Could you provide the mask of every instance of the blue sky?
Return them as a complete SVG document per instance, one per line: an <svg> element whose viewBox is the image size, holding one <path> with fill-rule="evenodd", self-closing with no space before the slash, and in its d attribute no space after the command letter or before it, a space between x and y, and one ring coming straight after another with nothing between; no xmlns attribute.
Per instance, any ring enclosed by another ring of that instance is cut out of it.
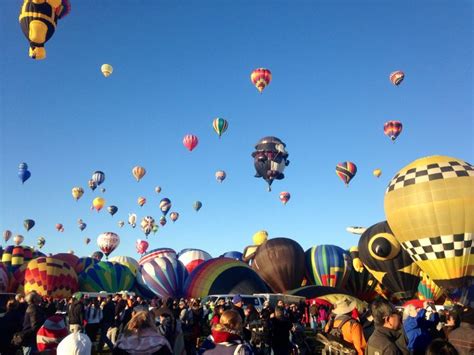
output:
<svg viewBox="0 0 474 355"><path fill-rule="evenodd" d="M128 212L159 217L158 202L168 196L181 217L148 237L150 247L201 248L216 256L228 250L243 250L256 230L267 229L271 237L284 236L296 239L305 249L317 244L335 244L346 248L356 244L358 239L344 231L348 225L368 226L384 219L383 200L386 184L401 167L420 157L437 154L453 156L473 163L473 64L472 5L471 1L361 1L356 4L349 1L160 1L130 0L72 1L72 13L61 21L53 38L46 44L47 59L35 62L28 57L28 44L18 24L19 0L4 1L0 19L3 49L0 61L0 149L1 159L0 228L25 235L25 244L35 244L38 236L46 237L45 251L54 253L74 248L77 255L88 255L97 249L95 241L100 232L113 231L121 236L121 244L113 255L135 255L135 240L144 236L139 228L117 227L118 220L127 220ZM273 191L268 194L264 181L255 178L251 153L256 142L267 135L276 135L286 143L291 163L285 172L286 178L273 184ZM261 96L248 79L252 69L265 66L273 72L273 81ZM357 163L358 173L347 189L334 172L336 163L347 160ZM385 120L402 120L405 129L394 145L382 132ZM98 213L89 210L93 198L100 195L120 209L113 218L104 210ZM106 172L105 193L89 191L86 183L96 169ZM229 128L220 141L212 128L212 119L219 116L229 119ZM186 133L198 134L201 144L190 154L181 143ZM17 165L27 161L33 176L23 186L17 176ZM401 68L407 75L400 88L390 85L388 73ZM130 171L135 165L145 166L148 174L137 184ZM102 63L111 63L115 72L106 80L99 71ZM87 193L75 203L70 188L81 185ZM284 207L278 199L279 191L291 191L291 201ZM214 180L214 173L223 168L229 177L220 185ZM27 234L22 225L25 218L35 219L37 225ZM197 214L192 208L194 200L201 200L204 206ZM80 217L89 225L80 233L76 222ZM140 195L149 200L142 209L135 202ZM380 167L384 174L377 180L371 171ZM64 224L64 234L55 231L55 223ZM158 184L163 190L159 196L153 190ZM86 236L93 240L87 247L83 241Z"/></svg>

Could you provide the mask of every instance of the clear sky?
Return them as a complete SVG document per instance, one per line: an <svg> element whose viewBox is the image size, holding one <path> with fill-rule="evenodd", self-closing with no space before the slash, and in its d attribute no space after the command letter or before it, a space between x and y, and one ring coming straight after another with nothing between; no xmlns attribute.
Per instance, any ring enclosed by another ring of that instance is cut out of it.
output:
<svg viewBox="0 0 474 355"><path fill-rule="evenodd" d="M169 197L181 218L149 236L150 247L203 248L215 256L229 250L243 250L256 230L267 229L271 237L284 236L296 239L305 249L317 244L335 244L347 248L357 243L358 238L344 231L350 225L368 226L384 219L383 201L386 184L400 168L418 158L433 154L450 155L473 163L473 6L471 1L292 1L206 0L202 1L72 0L72 13L59 22L55 36L46 44L47 58L41 62L28 58L28 44L17 22L21 0L4 0L0 12L1 40L0 71L0 143L1 155L0 230L8 229L25 236L25 244L34 245L39 235L47 238L43 251L54 253L74 249L77 255L88 255L97 249L95 241L100 232L113 231L121 236L121 244L113 255L136 255L134 241L145 236L139 228L117 227L118 220L127 220L129 212L160 218L159 199ZM285 171L286 179L274 183L270 194L263 180L255 178L251 153L257 140L271 134L285 141L291 163ZM251 70L260 67L270 68L274 79L261 96L249 80ZM348 160L356 163L359 171L347 189L334 172L336 163ZM402 120L405 130L394 144L382 133L385 120ZM90 210L92 198L101 195L120 210L112 218L105 209L98 213ZM106 172L105 193L91 192L86 183L96 169ZM220 141L212 128L212 120L219 115L229 120L229 128ZM186 133L199 135L200 145L190 153L181 144ZM32 176L23 186L16 174L20 162L28 163ZM400 68L407 76L400 87L394 87L388 80L389 73ZM136 165L145 166L148 174L137 184L130 171ZM80 185L87 191L78 202L73 201L71 188ZM104 62L114 66L112 77L104 78L99 69ZM229 175L222 185L215 182L214 173L221 168ZM277 195L284 190L291 192L291 200L283 207ZM27 234L22 225L25 218L35 219L37 225ZM197 214L191 206L196 199L204 203ZM81 217L88 227L80 233L76 221ZM142 209L136 204L139 195L149 200ZM376 167L384 171L378 180L371 173ZM55 223L64 224L64 234L55 231ZM160 196L153 191L156 185L163 187ZM86 236L93 240L87 247L83 242Z"/></svg>

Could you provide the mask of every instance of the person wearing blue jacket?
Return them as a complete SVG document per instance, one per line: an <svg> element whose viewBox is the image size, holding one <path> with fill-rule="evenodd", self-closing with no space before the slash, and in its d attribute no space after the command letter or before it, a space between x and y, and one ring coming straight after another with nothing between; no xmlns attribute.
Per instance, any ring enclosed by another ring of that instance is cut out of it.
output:
<svg viewBox="0 0 474 355"><path fill-rule="evenodd" d="M425 354L425 352L432 340L430 332L431 329L435 328L439 321L439 317L434 307L426 302L424 302L424 308L417 308L413 305L406 306L405 313L407 316L403 323L404 330L408 339L408 348L412 354L416 355L419 354ZM433 311L428 319L426 318L427 308L431 307Z"/></svg>

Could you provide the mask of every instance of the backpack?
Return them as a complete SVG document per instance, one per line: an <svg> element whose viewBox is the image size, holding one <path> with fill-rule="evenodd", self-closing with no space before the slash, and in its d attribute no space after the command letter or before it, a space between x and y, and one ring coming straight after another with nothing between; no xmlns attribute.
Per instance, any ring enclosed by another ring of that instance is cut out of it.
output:
<svg viewBox="0 0 474 355"><path fill-rule="evenodd" d="M357 353L352 343L346 341L343 337L342 328L345 323L349 322L351 327L353 326L351 325L358 322L349 316L345 315L339 318L340 324L336 327L334 327L335 318L331 318L328 325L328 331L325 338L327 342L321 340L325 345L325 349L327 348L329 354L357 354Z"/></svg>

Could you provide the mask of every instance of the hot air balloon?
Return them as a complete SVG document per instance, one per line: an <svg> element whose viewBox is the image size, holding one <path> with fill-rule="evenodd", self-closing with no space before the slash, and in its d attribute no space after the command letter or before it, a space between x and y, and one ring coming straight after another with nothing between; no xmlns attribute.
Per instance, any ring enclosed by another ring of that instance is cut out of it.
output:
<svg viewBox="0 0 474 355"><path fill-rule="evenodd" d="M285 148L287 146L278 138L269 136L261 139L255 146L255 150L252 154L254 161L254 167L256 171L255 177L264 179L268 185L268 191L271 191L271 186L274 180L280 180L284 178L283 172L288 164L289 166L288 153Z"/></svg>
<svg viewBox="0 0 474 355"><path fill-rule="evenodd" d="M46 241L44 237L38 237L37 244L38 248L40 249L45 245Z"/></svg>
<svg viewBox="0 0 474 355"><path fill-rule="evenodd" d="M131 228L135 228L136 225L137 215L133 213L131 214L129 213L128 223L133 227Z"/></svg>
<svg viewBox="0 0 474 355"><path fill-rule="evenodd" d="M106 202L104 198L100 197L97 197L93 200L92 204L94 209L98 212L102 209Z"/></svg>
<svg viewBox="0 0 474 355"><path fill-rule="evenodd" d="M136 247L137 253L141 254L145 254L149 246L149 244L148 242L144 240L138 239L136 242Z"/></svg>
<svg viewBox="0 0 474 355"><path fill-rule="evenodd" d="M190 151L192 151L198 144L198 137L194 135L191 134L187 134L183 139L183 145Z"/></svg>
<svg viewBox="0 0 474 355"><path fill-rule="evenodd" d="M118 207L113 205L109 206L107 208L108 213L112 216L118 211Z"/></svg>
<svg viewBox="0 0 474 355"><path fill-rule="evenodd" d="M287 238L275 238L267 241L258 247L251 267L254 269L272 290L277 293L285 293L286 291L294 289L300 286L305 273L304 258L304 251L300 245L295 241Z"/></svg>
<svg viewBox="0 0 474 355"><path fill-rule="evenodd" d="M258 231L253 235L252 240L255 246L256 245L260 245L264 243L268 240L268 232L264 230L259 230L261 231Z"/></svg>
<svg viewBox="0 0 474 355"><path fill-rule="evenodd" d="M358 226L351 226L346 228L346 231L352 234L361 235L365 232L367 228Z"/></svg>
<svg viewBox="0 0 474 355"><path fill-rule="evenodd" d="M384 202L385 214L397 240L416 263L438 286L446 290L454 298L461 297L460 302L466 304L474 302L474 262L472 245L474 232L474 166L460 159L444 156L432 156L419 159L402 168L391 180L386 191Z"/></svg>
<svg viewBox="0 0 474 355"><path fill-rule="evenodd" d="M159 207L163 215L166 216L166 215L170 209L172 205L170 199L166 198L163 198L160 202Z"/></svg>
<svg viewBox="0 0 474 355"><path fill-rule="evenodd" d="M414 297L420 280L419 275L420 269L413 261L410 256L401 246L394 235L387 222L383 221L368 228L359 239L358 247L360 260L354 259L353 264L355 269L360 272L362 265L359 263L362 262L364 267L384 286L393 293L394 297L398 299L410 299Z"/></svg>
<svg viewBox="0 0 474 355"><path fill-rule="evenodd" d="M146 198L144 197L139 197L137 200L138 205L141 207L146 203Z"/></svg>
<svg viewBox="0 0 474 355"><path fill-rule="evenodd" d="M139 166L135 166L132 170L132 173L135 178L137 181L138 182L141 180L146 173L146 172L145 168Z"/></svg>
<svg viewBox="0 0 474 355"><path fill-rule="evenodd" d="M155 189L155 191L158 195L160 193L162 189L161 188L160 186L156 186Z"/></svg>
<svg viewBox="0 0 474 355"><path fill-rule="evenodd" d="M100 234L97 239L97 244L100 250L105 254L107 260L109 254L113 252L118 246L120 243L120 238L117 234L110 232L106 232L101 234Z"/></svg>
<svg viewBox="0 0 474 355"><path fill-rule="evenodd" d="M399 71L395 71L390 74L389 78L392 84L396 86L399 86L404 79L405 75L403 71L397 70Z"/></svg>
<svg viewBox="0 0 474 355"><path fill-rule="evenodd" d="M229 258L237 260L242 261L243 255L241 252L237 251L230 251L226 252L219 257L222 257Z"/></svg>
<svg viewBox="0 0 474 355"><path fill-rule="evenodd" d="M159 222L161 226L165 226L167 222L166 218L164 217L166 216L161 216Z"/></svg>
<svg viewBox="0 0 474 355"><path fill-rule="evenodd" d="M22 31L29 42L29 56L33 59L40 60L46 58L45 43L53 36L56 29L58 20L69 14L71 8L69 0L62 0L39 2L31 0L24 0L21 9L19 20Z"/></svg>
<svg viewBox="0 0 474 355"><path fill-rule="evenodd" d="M33 228L35 224L35 221L31 219L25 219L23 224L25 229L26 229L27 233L31 228Z"/></svg>
<svg viewBox="0 0 474 355"><path fill-rule="evenodd" d="M377 295L376 288L379 284L371 274L364 268L360 269L359 268L360 272L351 267L350 273L346 283L343 289L348 290L351 294L360 299L367 302L371 302ZM354 259L360 259L359 252L357 247L353 247L349 250L351 258L350 262L352 266L352 264Z"/></svg>
<svg viewBox="0 0 474 355"><path fill-rule="evenodd" d="M55 226L55 229L59 232L63 232L64 230L64 228L62 224L61 223L57 223Z"/></svg>
<svg viewBox="0 0 474 355"><path fill-rule="evenodd" d="M139 261L138 261L140 265L142 265L147 262L155 258L160 257L177 258L177 254L176 251L170 248L158 248L152 250L141 257Z"/></svg>
<svg viewBox="0 0 474 355"><path fill-rule="evenodd" d="M178 298L183 296L183 286L188 274L187 270L181 262L175 258L157 257L141 265L140 272L137 276L137 282L143 286L148 287L153 293L162 298Z"/></svg>
<svg viewBox="0 0 474 355"><path fill-rule="evenodd" d="M357 172L357 168L355 164L351 162L347 161L347 162L338 163L336 167L336 173L343 182L348 186L349 182L353 179Z"/></svg>
<svg viewBox="0 0 474 355"><path fill-rule="evenodd" d="M202 203L199 201L195 201L193 205L193 208L196 212L200 210L202 206Z"/></svg>
<svg viewBox="0 0 474 355"><path fill-rule="evenodd" d="M97 292L104 291L110 293L116 293L125 290L131 289L135 280L133 273L125 266L118 263L114 263L105 261L101 261L96 263L79 273L78 277L79 281L79 290L87 292Z"/></svg>
<svg viewBox="0 0 474 355"><path fill-rule="evenodd" d="M103 64L101 67L101 71L104 76L104 77L108 77L112 74L113 70L113 67L109 64Z"/></svg>
<svg viewBox="0 0 474 355"><path fill-rule="evenodd" d="M73 267L61 260L50 257L40 257L29 262L25 274L25 293L36 291L41 297L65 298L69 298L73 293L77 291L79 285L77 275Z"/></svg>
<svg viewBox="0 0 474 355"><path fill-rule="evenodd" d="M84 192L83 188L79 187L73 187L72 190L72 195L74 199L74 200L78 201L82 196L84 193Z"/></svg>
<svg viewBox="0 0 474 355"><path fill-rule="evenodd" d="M93 192L97 187L97 183L92 179L91 178L88 182L89 189L90 188Z"/></svg>
<svg viewBox="0 0 474 355"><path fill-rule="evenodd" d="M223 133L227 130L228 126L228 121L222 118L217 118L213 120L213 127L216 133L218 134L219 138L220 138Z"/></svg>
<svg viewBox="0 0 474 355"><path fill-rule="evenodd" d="M261 94L264 89L265 89L267 85L269 85L272 79L272 75L269 69L261 68L259 68L254 70L251 74L251 81L256 87Z"/></svg>
<svg viewBox="0 0 474 355"><path fill-rule="evenodd" d="M389 121L384 124L384 134L387 135L393 142L399 136L402 131L403 127L402 123L400 121L396 121L392 120L393 121Z"/></svg>
<svg viewBox="0 0 474 355"><path fill-rule="evenodd" d="M110 258L109 261L114 263L118 263L122 265L127 267L133 274L134 276L138 273L139 266L138 262L133 258L128 256L117 256Z"/></svg>
<svg viewBox="0 0 474 355"><path fill-rule="evenodd" d="M18 176L22 182L23 183L28 180L31 176L31 174L29 170L28 169L28 165L25 163L20 163L19 165L18 172Z"/></svg>
<svg viewBox="0 0 474 355"><path fill-rule="evenodd" d="M92 181L94 181L97 185L98 186L102 184L105 180L105 174L101 171L95 171L92 176Z"/></svg>
<svg viewBox="0 0 474 355"><path fill-rule="evenodd" d="M175 222L179 217L179 213L177 212L171 212L170 215L170 219L173 221L171 222Z"/></svg>
<svg viewBox="0 0 474 355"><path fill-rule="evenodd" d="M147 216L143 218L140 225L143 232L147 237L153 229L155 222L154 218L150 216Z"/></svg>
<svg viewBox="0 0 474 355"><path fill-rule="evenodd" d="M84 239L86 245L90 243L91 239L87 237Z"/></svg>
<svg viewBox="0 0 474 355"><path fill-rule="evenodd" d="M14 244L18 246L24 241L24 237L21 235L15 235L13 238L13 240Z"/></svg>
<svg viewBox="0 0 474 355"><path fill-rule="evenodd" d="M5 230L3 233L3 238L5 242L9 242L8 241L11 237L12 236L12 232L9 230Z"/></svg>
<svg viewBox="0 0 474 355"><path fill-rule="evenodd" d="M53 257L55 259L57 259L63 261L72 267L75 267L79 259L78 257L74 255L74 252L70 250L68 253L60 253L50 256Z"/></svg>
<svg viewBox="0 0 474 355"><path fill-rule="evenodd" d="M381 176L382 172L382 170L380 169L376 169L373 171L373 175L378 178L379 177Z"/></svg>
<svg viewBox="0 0 474 355"><path fill-rule="evenodd" d="M188 272L190 273L200 264L212 258L210 254L200 249L187 248L189 249L184 249L180 251L178 255L178 259L182 262Z"/></svg>
<svg viewBox="0 0 474 355"><path fill-rule="evenodd" d="M347 281L352 268L350 256L344 249L334 245L320 245L308 249L305 253L306 277L313 284L320 286L329 286L337 288L343 288Z"/></svg>
<svg viewBox="0 0 474 355"><path fill-rule="evenodd" d="M242 294L265 293L269 291L264 282L258 274L243 262L234 259L220 258L211 259L197 266L187 278L184 289L186 297L204 297L211 294Z"/></svg>
<svg viewBox="0 0 474 355"><path fill-rule="evenodd" d="M4 264L0 262L0 293L7 293L8 291L9 282L8 271L5 265L2 265Z"/></svg>
<svg viewBox="0 0 474 355"><path fill-rule="evenodd" d="M21 242L13 246L7 246L3 252L1 259L1 261L6 267L9 272L13 272L16 270L26 262L32 259L41 256L45 255L32 249L32 248L24 246L20 246ZM22 236L17 236L22 238Z"/></svg>
<svg viewBox="0 0 474 355"><path fill-rule="evenodd" d="M121 229L125 224L125 222L123 221L118 221L118 225Z"/></svg>
<svg viewBox="0 0 474 355"><path fill-rule="evenodd" d="M94 251L96 252L92 253L91 258L96 260L97 262L101 261L104 255L103 253L99 251Z"/></svg>
<svg viewBox="0 0 474 355"><path fill-rule="evenodd" d="M288 192L284 191L280 193L279 198L281 202L285 205L286 205L286 204L289 200L291 198L291 194Z"/></svg>
<svg viewBox="0 0 474 355"><path fill-rule="evenodd" d="M81 220L79 220L78 225L79 228L82 232L87 226L88 225Z"/></svg>
<svg viewBox="0 0 474 355"><path fill-rule="evenodd" d="M215 173L215 177L218 182L221 183L225 180L226 176L226 175L225 171L221 170L219 170Z"/></svg>
<svg viewBox="0 0 474 355"><path fill-rule="evenodd" d="M157 234L156 233L159 229L158 225L154 224L156 225L154 225L152 230L153 234Z"/></svg>
<svg viewBox="0 0 474 355"><path fill-rule="evenodd" d="M101 188L100 190L103 194L104 192L105 194L106 190L105 188Z"/></svg>

